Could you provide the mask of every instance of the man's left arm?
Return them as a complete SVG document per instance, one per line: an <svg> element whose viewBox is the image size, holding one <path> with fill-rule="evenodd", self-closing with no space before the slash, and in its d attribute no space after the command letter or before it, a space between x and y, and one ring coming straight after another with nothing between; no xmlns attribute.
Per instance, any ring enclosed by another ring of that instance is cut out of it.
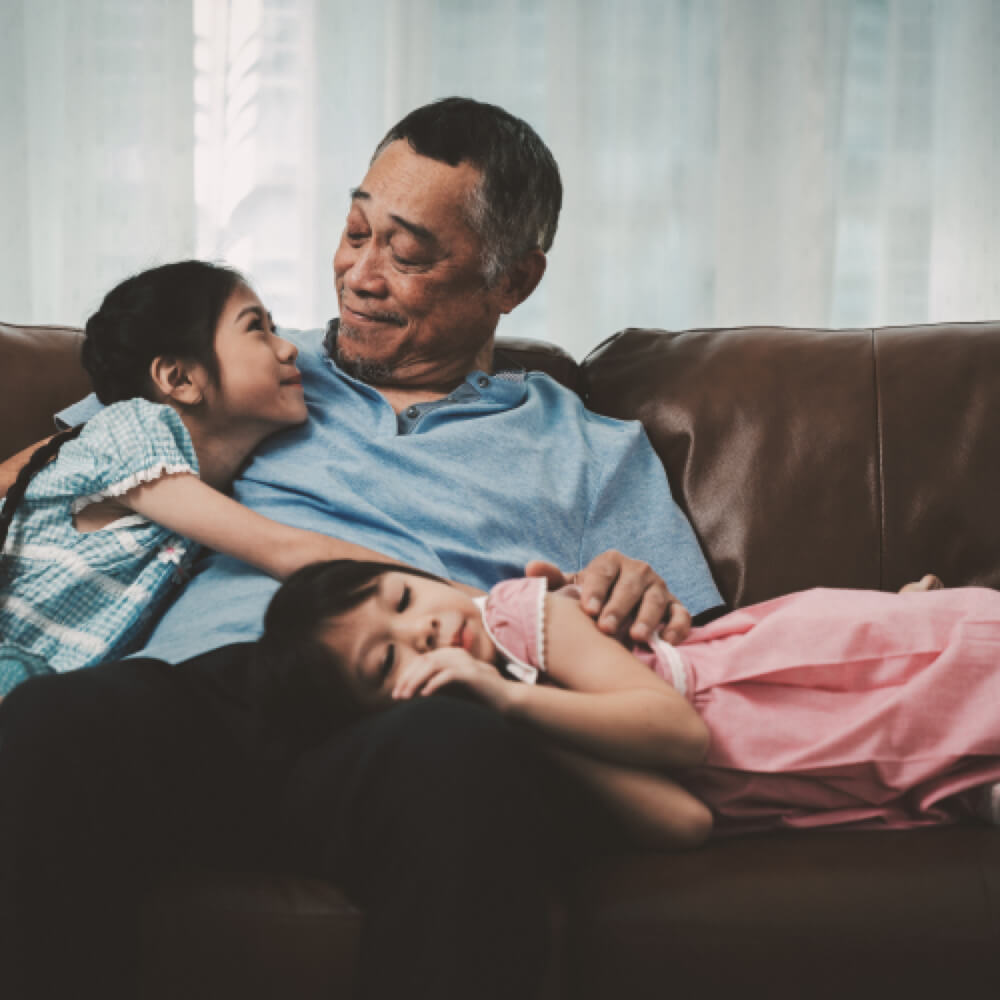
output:
<svg viewBox="0 0 1000 1000"><path fill-rule="evenodd" d="M572 580L581 588L583 608L596 617L603 632L614 633L625 623L631 622L629 633L634 640L644 641L665 621L664 638L672 642L681 642L691 627L690 611L697 616L724 605L691 525L674 500L663 467L640 425L628 422L603 441L603 465L598 476L580 546L579 571ZM543 564L533 564L528 571L547 576Z"/></svg>

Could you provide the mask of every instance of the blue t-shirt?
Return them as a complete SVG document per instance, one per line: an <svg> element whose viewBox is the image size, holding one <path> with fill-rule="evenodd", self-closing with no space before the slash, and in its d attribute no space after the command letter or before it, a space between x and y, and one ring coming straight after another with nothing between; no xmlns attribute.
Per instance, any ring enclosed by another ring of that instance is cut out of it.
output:
<svg viewBox="0 0 1000 1000"><path fill-rule="evenodd" d="M234 498L268 517L375 549L399 560L485 590L503 578L521 575L528 560L544 558L568 571L577 569L610 548L647 561L693 614L722 603L688 520L673 501L665 473L639 422L616 421L587 411L577 395L543 373L473 371L449 397L396 412L376 390L339 370L323 348L324 331L281 332L298 346L309 421L266 439L234 485ZM143 653L176 662L226 644L257 638L266 606L279 583L261 572L226 556L209 552L153 632ZM85 418L94 401L85 401L60 415L71 423Z"/></svg>

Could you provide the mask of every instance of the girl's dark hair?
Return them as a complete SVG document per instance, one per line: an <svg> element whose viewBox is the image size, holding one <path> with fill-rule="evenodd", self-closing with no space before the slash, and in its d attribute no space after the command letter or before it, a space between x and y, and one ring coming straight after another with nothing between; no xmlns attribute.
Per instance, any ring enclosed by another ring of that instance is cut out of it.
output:
<svg viewBox="0 0 1000 1000"><path fill-rule="evenodd" d="M264 631L256 643L253 656L253 683L256 707L264 725L285 741L301 748L310 747L368 712L346 680L347 664L321 641L321 627L327 622L353 609L375 593L380 576L395 571L434 580L443 578L418 569L384 562L340 559L309 564L290 575L272 597L264 617Z"/></svg>
<svg viewBox="0 0 1000 1000"><path fill-rule="evenodd" d="M213 377L219 376L214 344L215 331L226 303L234 290L245 281L239 273L229 267L196 260L185 260L146 270L123 281L106 295L100 307L86 322L82 361L97 396L104 405L137 397L149 397L151 393L150 368L155 357L170 356L195 361L205 366Z"/></svg>
<svg viewBox="0 0 1000 1000"><path fill-rule="evenodd" d="M150 367L156 357L166 355L202 363L214 379L219 376L214 344L215 331L224 308L233 291L246 280L236 271L224 266L190 259L149 269L124 280L106 295L99 309L87 320L81 359L96 394L105 405L137 397L151 398ZM64 443L79 434L80 427L57 435L33 453L6 495L0 517L0 554L15 512L36 472L54 458Z"/></svg>

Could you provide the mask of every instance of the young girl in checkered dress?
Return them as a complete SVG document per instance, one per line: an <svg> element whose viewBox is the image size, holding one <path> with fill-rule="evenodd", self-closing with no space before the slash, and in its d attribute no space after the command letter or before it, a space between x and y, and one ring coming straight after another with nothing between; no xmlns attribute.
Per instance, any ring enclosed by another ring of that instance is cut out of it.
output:
<svg viewBox="0 0 1000 1000"><path fill-rule="evenodd" d="M230 268L187 260L139 273L114 288L87 322L81 360L105 409L82 426L58 435L34 453L9 492L0 515L0 698L32 674L69 671L127 654L188 569L199 543L223 551L281 578L313 559L336 554L331 538L282 526L250 511L222 493L252 451L267 435L306 421L307 412L293 344L277 336L270 316L242 277Z"/></svg>

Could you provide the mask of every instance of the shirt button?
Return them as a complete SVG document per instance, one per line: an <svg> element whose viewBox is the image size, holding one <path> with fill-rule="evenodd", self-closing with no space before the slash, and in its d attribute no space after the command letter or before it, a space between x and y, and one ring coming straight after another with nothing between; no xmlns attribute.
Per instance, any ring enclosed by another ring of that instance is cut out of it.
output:
<svg viewBox="0 0 1000 1000"><path fill-rule="evenodd" d="M407 418L414 419L418 416L419 412L418 408L415 406L411 406L405 411Z"/></svg>
<svg viewBox="0 0 1000 1000"><path fill-rule="evenodd" d="M481 376L477 379L477 383L480 388L486 388L489 384L489 380L487 376Z"/></svg>

